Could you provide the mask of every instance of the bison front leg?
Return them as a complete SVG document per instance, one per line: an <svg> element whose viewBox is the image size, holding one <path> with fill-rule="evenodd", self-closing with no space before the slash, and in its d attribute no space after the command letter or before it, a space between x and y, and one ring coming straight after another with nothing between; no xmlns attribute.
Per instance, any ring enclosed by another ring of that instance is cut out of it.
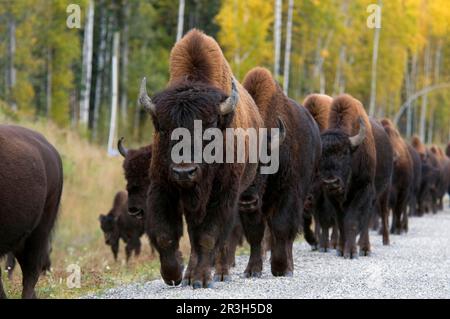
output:
<svg viewBox="0 0 450 319"><path fill-rule="evenodd" d="M381 231L383 240L383 245L389 245L390 241L389 236L389 208L388 203L389 191L385 191L380 198L378 205L380 212L382 220L382 223L380 231Z"/></svg>
<svg viewBox="0 0 450 319"><path fill-rule="evenodd" d="M368 231L369 223L371 215L373 212L375 193L373 186L367 186L356 193L345 212L344 222L343 226L345 234L345 240L344 244L343 257L352 259L358 257L357 251L356 240L358 233L362 232L362 239L360 243L363 250L364 254L368 254L370 250L370 245Z"/></svg>
<svg viewBox="0 0 450 319"><path fill-rule="evenodd" d="M246 268L244 272L244 276L248 278L251 277L261 277L262 273L263 265L263 256L264 252L262 248L262 244L264 236L265 230L265 221L261 211L259 210L252 212L241 212L240 215L245 236L250 245L250 254L249 261Z"/></svg>
<svg viewBox="0 0 450 319"><path fill-rule="evenodd" d="M228 241L237 216L237 202L238 194L237 190L231 190L226 194L218 192L214 192L215 196L211 198L204 218L198 226L193 227L193 243L197 259L197 264L193 273L192 284L193 288L209 288L213 287L211 272L211 266L214 261L216 266L215 279L222 280L229 280L230 276L229 271L230 267L229 262L229 256ZM193 220L187 220L188 223L192 224Z"/></svg>
<svg viewBox="0 0 450 319"><path fill-rule="evenodd" d="M173 286L180 285L182 278L182 272L183 268L181 254L179 250L179 240L183 233L182 216L178 208L178 199L173 197L174 192L161 186L154 182L150 187L147 199L147 206L149 210L146 222L147 233L153 245L159 253L161 267L160 269L162 278L167 285Z"/></svg>
<svg viewBox="0 0 450 319"><path fill-rule="evenodd" d="M292 250L293 242L298 232L300 222L299 217L303 206L301 204L298 198L294 198L293 196L287 196L279 207L275 207L274 213L269 220L269 226L271 230L272 238L271 271L274 276L293 276L293 265Z"/></svg>

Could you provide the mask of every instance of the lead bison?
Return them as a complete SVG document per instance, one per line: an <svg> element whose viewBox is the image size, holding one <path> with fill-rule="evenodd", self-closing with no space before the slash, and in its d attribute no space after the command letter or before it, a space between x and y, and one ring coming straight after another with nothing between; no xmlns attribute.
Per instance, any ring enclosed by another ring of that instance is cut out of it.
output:
<svg viewBox="0 0 450 319"><path fill-rule="evenodd" d="M61 159L56 149L39 133L19 126L9 125L0 125L0 190L0 201L1 205L0 214L0 258L11 251L17 259L23 272L23 283L22 298L36 298L35 287L39 276L47 261L52 231L57 217L63 184L63 171ZM0 298L6 298L2 283L0 278Z"/></svg>
<svg viewBox="0 0 450 319"><path fill-rule="evenodd" d="M244 163L220 163L220 161L195 163L186 159L178 163L173 160L171 153L175 141L171 140L171 135L178 127L188 131L190 136L194 136L194 120L200 120L204 129L218 129L223 132L228 128L254 128L258 130L263 124L257 108L252 98L233 76L229 65L216 41L197 30L192 30L174 45L170 58L170 79L167 89L151 98L147 95L144 79L140 92L140 102L151 116L155 128L150 173L151 183L147 197L148 215L146 219L146 228L152 243L159 253L161 265L161 274L166 284L177 285L184 279L184 284L190 284L195 288L208 287L212 286L211 266L217 254L215 280L228 280L230 264L228 239L237 217L237 205L240 194L252 183L257 171L258 163L249 162L249 145L245 142ZM183 277L181 254L179 250L179 241L183 231L182 214L186 220L192 250L188 266ZM195 148L187 155L193 159L202 154L194 154ZM237 131L235 135L241 135L243 131ZM226 144L226 133L222 141Z"/></svg>
<svg viewBox="0 0 450 319"><path fill-rule="evenodd" d="M126 243L125 251L126 253L126 261L128 262L134 250L135 256L139 256L141 249L141 243L140 238L144 233L144 225L143 221L129 215L128 212L128 192L120 191L116 193L113 201L113 205L107 215L100 214L99 219L101 228L104 234L105 243L110 246L115 260L117 260L120 238Z"/></svg>
<svg viewBox="0 0 450 319"><path fill-rule="evenodd" d="M272 150L279 149L279 168L275 174L267 175L259 174L251 188L244 193L240 201L240 213L246 237L251 247L251 254L245 273L247 277L260 277L262 269L262 244L264 232L264 225L267 220L271 238L271 271L274 276L292 276L294 269L292 250L294 239L303 226L305 218L303 209L305 200L311 187L320 156L320 136L318 128L313 119L306 109L287 97L266 68L253 68L245 77L243 84L258 106L266 128L280 128L280 137L277 142L271 135L270 146ZM308 223L304 229L307 240L315 240ZM249 204L258 209L249 210Z"/></svg>
<svg viewBox="0 0 450 319"><path fill-rule="evenodd" d="M328 129L321 134L322 144L322 156L320 162L320 176L323 183L324 192L336 212L339 231L339 237L337 253L345 258L353 258L357 257L356 238L359 233L360 255L370 255L369 222L375 209L377 194L382 192L389 185L390 179L388 169L393 160L387 156L384 148L377 149L376 144L374 130L382 132L382 127L374 122L370 122L361 103L349 95L340 95L333 100L330 113ZM375 178L377 167L386 168L386 172L380 172L379 175L384 177L376 182ZM380 163L376 163L379 156Z"/></svg>

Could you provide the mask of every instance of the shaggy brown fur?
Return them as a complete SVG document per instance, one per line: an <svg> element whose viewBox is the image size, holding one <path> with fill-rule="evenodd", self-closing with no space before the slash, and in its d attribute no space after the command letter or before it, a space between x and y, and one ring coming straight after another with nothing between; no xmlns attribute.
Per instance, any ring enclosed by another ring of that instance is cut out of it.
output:
<svg viewBox="0 0 450 319"><path fill-rule="evenodd" d="M421 157L424 157L426 154L426 148L424 144L422 142L418 136L413 136L411 142L411 143L415 150L419 153Z"/></svg>
<svg viewBox="0 0 450 319"><path fill-rule="evenodd" d="M156 106L151 118L156 128L153 141L153 155L150 170L151 184L147 199L149 215L146 221L148 234L152 242L159 252L161 264L161 275L168 285L178 285L182 279L181 255L179 251L179 240L183 231L181 214L185 216L192 248L195 254L191 253L189 264L184 276L183 284L191 284L196 288L211 286L211 263L218 250L220 255L216 260L216 279L225 280L229 278L229 260L227 242L237 216L237 204L239 196L253 181L257 171L258 163L216 163L210 164L202 163L194 167L196 180L188 185L174 181L174 166L178 169L184 165L172 163L170 156L171 143L170 133L178 127L192 129L194 120L202 120L204 125L224 130L228 128L254 128L258 130L263 123L255 103L246 90L236 81L239 98L235 111L224 115L220 113L219 105L227 99L231 92L233 74L218 44L210 37L197 30L191 30L172 49L170 60L170 79L167 89L155 96L152 100ZM248 148L245 153L248 159Z"/></svg>
<svg viewBox="0 0 450 319"><path fill-rule="evenodd" d="M40 133L15 125L0 125L0 206L0 258L8 253L13 253L21 266L23 277L23 282L22 298L35 298L36 296L34 288L40 274L48 259L52 230L56 222L63 184L63 172L62 163L59 153ZM2 287L2 282L0 277L0 299L6 297Z"/></svg>
<svg viewBox="0 0 450 319"><path fill-rule="evenodd" d="M330 96L322 94L311 94L306 97L303 102L302 105L307 108L317 123L321 132L328 129L328 125L331 106L333 100Z"/></svg>
<svg viewBox="0 0 450 319"><path fill-rule="evenodd" d="M333 99L329 119L329 130L338 129L351 136L356 135L359 131L359 117L362 118L366 126L366 137L363 143L359 148L360 160L359 167L369 169L369 174L374 174L376 165L376 154L375 145L370 122L366 112L361 102L346 93Z"/></svg>
<svg viewBox="0 0 450 319"><path fill-rule="evenodd" d="M192 29L181 40L176 43L171 52L170 57L170 75L169 86L173 86L186 81L199 82L208 84L219 89L229 95L231 92L231 80L234 76L228 63L224 56L220 47L216 41L211 37L196 29ZM259 118L259 114L254 101L247 91L243 88L241 84L237 83L239 94L239 101L231 127L238 128L243 128L252 127L255 118Z"/></svg>
<svg viewBox="0 0 450 319"><path fill-rule="evenodd" d="M282 120L285 126L286 136L283 143L280 147L278 172L269 176L258 176L255 182L256 186L254 192L245 192L244 197L246 204L249 198L262 199L261 208L262 214L267 219L272 238L271 253L271 265L272 275L281 276L291 275L293 271L292 245L297 233L301 228L303 219L307 219L303 213L304 203L311 186L320 156L320 145L319 130L313 119L306 109L287 97L266 68L253 68L245 77L243 84L256 102L267 128L278 128L278 119ZM260 276L262 267L261 250L261 243L264 231L264 225L258 212L241 211L241 215L248 239L252 246L250 260L245 273L249 276ZM304 227L305 237L310 244L316 245L315 239L309 227Z"/></svg>
<svg viewBox="0 0 450 319"><path fill-rule="evenodd" d="M410 200L414 185L413 180L413 162L407 145L394 125L389 119L383 119L382 123L391 143L393 147L395 160L394 165L394 173L392 182L390 203L393 213L393 220L391 229L391 233L395 233L399 234L403 231L408 232L408 219L407 206Z"/></svg>

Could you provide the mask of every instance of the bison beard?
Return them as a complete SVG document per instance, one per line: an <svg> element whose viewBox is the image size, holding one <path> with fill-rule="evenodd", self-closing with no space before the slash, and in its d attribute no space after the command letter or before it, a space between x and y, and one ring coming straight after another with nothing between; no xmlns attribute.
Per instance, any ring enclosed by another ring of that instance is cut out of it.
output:
<svg viewBox="0 0 450 319"><path fill-rule="evenodd" d="M2 206L0 213L0 258L11 251L19 262L23 276L23 283L22 298L35 298L36 296L34 288L41 272L47 263L52 230L56 220L63 186L63 175L61 158L56 150L41 134L18 126L8 125L0 125L0 169L2 176L0 180L0 202ZM0 298L6 298L0 278Z"/></svg>
<svg viewBox="0 0 450 319"><path fill-rule="evenodd" d="M152 159L150 169L151 184L147 196L148 216L146 223L147 232L160 257L162 278L169 285L177 285L184 279L183 284L190 284L195 288L212 286L211 266L216 256L216 267L215 280L229 280L230 249L228 239L237 217L237 201L240 195L252 182L256 173L257 164L244 163L232 164L223 163L203 164L172 163L170 154L173 142L170 138L171 132L178 127L186 128L192 132L194 120L201 120L204 128L218 128L222 130L239 127L245 129L251 127L257 130L261 127L262 121L255 104L243 87L235 80L218 44L211 38L196 30L192 30L172 48L170 63L170 80L168 88L151 99L146 93L145 86L141 88L140 101L151 115L155 130ZM179 249L179 241L183 231L182 214L185 215L192 251L187 269L183 279L181 256Z"/></svg>
<svg viewBox="0 0 450 319"><path fill-rule="evenodd" d="M331 108L328 130L322 133L322 155L320 163L320 174L324 187L325 194L333 206L337 214L338 227L340 231L337 252L345 258L352 258L357 257L356 236L361 233L360 244L361 255L366 255L370 254L370 245L368 233L369 220L373 211L376 198L375 181L376 159L376 151L372 129L367 116L361 103L349 95L341 95L334 99Z"/></svg>
<svg viewBox="0 0 450 319"><path fill-rule="evenodd" d="M255 101L259 109L267 128L279 127L282 120L286 135L282 143L279 147L279 169L277 173L272 175L257 175L251 187L240 197L240 214L246 237L251 247L251 255L245 272L245 276L260 277L262 269L262 243L266 221L271 235L271 271L274 276L291 276L294 269L292 251L293 242L302 225L304 203L314 176L320 155L320 138L318 128L308 111L287 97L276 83L269 71L262 68L255 68L246 75L243 84ZM304 232L310 231L309 226Z"/></svg>

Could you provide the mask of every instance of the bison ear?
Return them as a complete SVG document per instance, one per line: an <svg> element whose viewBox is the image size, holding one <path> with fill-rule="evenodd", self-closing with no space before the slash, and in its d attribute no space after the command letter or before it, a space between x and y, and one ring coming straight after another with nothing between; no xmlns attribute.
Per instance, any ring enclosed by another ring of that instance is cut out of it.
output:
<svg viewBox="0 0 450 319"><path fill-rule="evenodd" d="M352 151L354 151L362 144L366 137L366 127L365 123L362 118L363 117L359 117L359 132L355 136L349 137L349 140L351 145Z"/></svg>

